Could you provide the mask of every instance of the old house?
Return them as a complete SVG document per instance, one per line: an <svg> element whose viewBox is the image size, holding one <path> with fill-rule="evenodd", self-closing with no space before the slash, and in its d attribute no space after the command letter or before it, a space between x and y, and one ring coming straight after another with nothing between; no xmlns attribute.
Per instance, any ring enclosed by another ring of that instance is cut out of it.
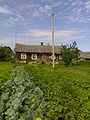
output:
<svg viewBox="0 0 90 120"><path fill-rule="evenodd" d="M42 45L24 45L16 43L15 51L16 55L16 60L18 61L33 62L42 62L42 61L46 62L51 63L52 59L52 46L48 45L50 44L45 45L44 46L42 41L41 44ZM60 55L61 50L61 46L55 46L54 50L55 48L55 58L54 58L56 63L58 63L61 58Z"/></svg>
<svg viewBox="0 0 90 120"><path fill-rule="evenodd" d="M90 52L81 52L79 56L79 59L82 60L90 60Z"/></svg>

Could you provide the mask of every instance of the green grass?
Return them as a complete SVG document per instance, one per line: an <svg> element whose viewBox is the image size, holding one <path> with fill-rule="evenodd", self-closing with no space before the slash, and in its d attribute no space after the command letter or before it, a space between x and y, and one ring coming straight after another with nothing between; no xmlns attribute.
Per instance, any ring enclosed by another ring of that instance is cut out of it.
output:
<svg viewBox="0 0 90 120"><path fill-rule="evenodd" d="M2 92L3 89L4 91L4 86L5 82L9 79L10 74L12 70L15 66L19 66L23 64L18 63L4 62L0 62L0 95Z"/></svg>
<svg viewBox="0 0 90 120"><path fill-rule="evenodd" d="M27 67L30 75L35 77L34 81L44 92L44 99L48 104L48 106L46 108L46 112L45 116L48 116L51 120L68 119L75 120L73 119L80 120L85 120L85 119L89 120L90 116L90 112L89 114L90 108L90 70L90 64L87 64L83 65L70 67L66 67L58 65L53 69L52 66L40 65L28 65Z"/></svg>
<svg viewBox="0 0 90 120"><path fill-rule="evenodd" d="M6 82L9 78L11 71L13 68L13 64L8 62L0 62L0 91L4 88L4 82ZM0 93L1 93L2 92L0 92Z"/></svg>

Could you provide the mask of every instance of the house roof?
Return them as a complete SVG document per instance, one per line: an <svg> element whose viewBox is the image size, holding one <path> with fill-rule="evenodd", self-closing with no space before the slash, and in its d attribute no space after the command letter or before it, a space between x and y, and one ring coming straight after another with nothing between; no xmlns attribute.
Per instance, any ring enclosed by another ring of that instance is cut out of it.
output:
<svg viewBox="0 0 90 120"><path fill-rule="evenodd" d="M90 52L81 52L79 58L90 59Z"/></svg>
<svg viewBox="0 0 90 120"><path fill-rule="evenodd" d="M42 45L25 45L16 43L15 52L24 52L37 53L52 53L52 46L49 45L45 46L47 45L40 46ZM55 46L54 51L55 49L55 54L60 54L61 50L62 47L60 46Z"/></svg>

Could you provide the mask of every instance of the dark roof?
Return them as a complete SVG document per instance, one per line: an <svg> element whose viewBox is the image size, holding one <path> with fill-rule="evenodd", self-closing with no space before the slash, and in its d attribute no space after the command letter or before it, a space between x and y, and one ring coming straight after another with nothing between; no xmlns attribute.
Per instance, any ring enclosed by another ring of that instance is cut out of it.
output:
<svg viewBox="0 0 90 120"><path fill-rule="evenodd" d="M90 59L90 52L81 52L79 58Z"/></svg>
<svg viewBox="0 0 90 120"><path fill-rule="evenodd" d="M37 53L52 53L52 46L48 45L46 46L42 45L44 46L38 45L24 45L16 43L15 52L24 52ZM61 46L55 46L54 50L55 48L55 52L56 54L60 54L61 50Z"/></svg>

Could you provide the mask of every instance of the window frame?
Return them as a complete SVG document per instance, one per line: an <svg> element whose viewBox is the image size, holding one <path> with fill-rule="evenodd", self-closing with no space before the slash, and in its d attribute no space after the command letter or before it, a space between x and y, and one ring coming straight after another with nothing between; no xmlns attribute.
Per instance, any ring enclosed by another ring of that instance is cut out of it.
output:
<svg viewBox="0 0 90 120"><path fill-rule="evenodd" d="M27 57L26 53L21 53L21 58L22 60L26 60L27 58Z"/></svg>
<svg viewBox="0 0 90 120"><path fill-rule="evenodd" d="M62 60L62 58L60 54L59 56L59 60Z"/></svg>
<svg viewBox="0 0 90 120"><path fill-rule="evenodd" d="M56 55L54 53L54 61L56 59ZM53 59L51 54L49 57L51 60Z"/></svg>
<svg viewBox="0 0 90 120"><path fill-rule="evenodd" d="M34 52L31 56L32 60L37 60L37 54L35 53ZM35 55L35 56L34 57L34 55Z"/></svg>

